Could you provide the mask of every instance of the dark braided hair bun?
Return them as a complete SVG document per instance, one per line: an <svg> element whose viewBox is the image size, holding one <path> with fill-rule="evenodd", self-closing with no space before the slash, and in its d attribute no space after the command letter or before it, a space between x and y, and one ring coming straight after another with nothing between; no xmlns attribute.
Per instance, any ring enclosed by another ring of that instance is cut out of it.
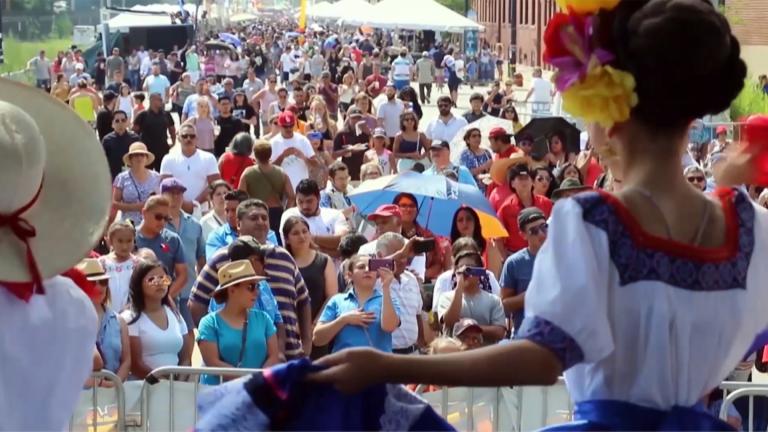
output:
<svg viewBox="0 0 768 432"><path fill-rule="evenodd" d="M717 114L727 109L743 87L747 71L746 65L740 57L740 44L733 34L725 17L707 0L623 0L613 11L600 13L598 31L603 45L617 55L613 65L634 75L639 102L632 112L632 118L662 129L673 129L687 126L693 120L708 114Z"/></svg>

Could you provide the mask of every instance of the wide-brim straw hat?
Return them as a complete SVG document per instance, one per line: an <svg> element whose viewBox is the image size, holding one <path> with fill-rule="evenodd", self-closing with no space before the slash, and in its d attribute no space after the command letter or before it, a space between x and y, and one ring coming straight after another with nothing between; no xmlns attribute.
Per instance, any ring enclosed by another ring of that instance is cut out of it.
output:
<svg viewBox="0 0 768 432"><path fill-rule="evenodd" d="M251 281L259 281L266 280L266 277L257 275L249 260L238 260L226 264L218 270L219 286L214 290L213 294L214 298L219 296L230 287L242 282Z"/></svg>
<svg viewBox="0 0 768 432"><path fill-rule="evenodd" d="M145 166L150 166L154 162L155 158L154 154L149 152L145 144L141 142L135 142L130 145L129 150L123 157L123 162L125 166L130 166L130 156L137 154L143 154L147 156Z"/></svg>
<svg viewBox="0 0 768 432"><path fill-rule="evenodd" d="M36 265L42 279L50 278L67 270L86 256L103 236L111 204L111 179L107 161L94 130L78 116L71 108L36 88L0 78L0 182L4 190L0 197L0 282L34 282L32 260ZM10 214L16 214L15 224L7 221ZM27 243L32 256L28 256Z"/></svg>
<svg viewBox="0 0 768 432"><path fill-rule="evenodd" d="M491 180L500 185L508 184L507 174L511 167L520 164L530 164L530 158L525 155L522 151L516 151L507 158L499 159L493 162L490 169Z"/></svg>
<svg viewBox="0 0 768 432"><path fill-rule="evenodd" d="M76 265L75 267L79 270L85 275L87 280L92 281L97 281L109 279L111 277L106 272L100 261L98 259L90 258L86 258Z"/></svg>

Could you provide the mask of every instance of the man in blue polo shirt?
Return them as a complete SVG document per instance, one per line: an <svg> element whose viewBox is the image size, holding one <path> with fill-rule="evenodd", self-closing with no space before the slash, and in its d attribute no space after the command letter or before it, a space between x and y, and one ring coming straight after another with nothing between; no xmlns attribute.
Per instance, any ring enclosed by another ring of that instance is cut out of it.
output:
<svg viewBox="0 0 768 432"><path fill-rule="evenodd" d="M518 218L518 224L522 237L528 242L528 247L520 250L507 258L503 267L500 280L502 301L506 314L512 314L515 329L519 329L524 317L524 300L526 291L531 279L536 255L547 238L548 226L544 213L536 207L527 207L520 212Z"/></svg>
<svg viewBox="0 0 768 432"><path fill-rule="evenodd" d="M165 227L170 218L170 202L166 197L154 195L147 199L142 210L143 219L136 232L136 245L137 249L146 248L152 250L158 259L164 266L172 280L169 290L170 297L174 298L181 293L187 281L188 275L181 238L175 233Z"/></svg>
<svg viewBox="0 0 768 432"><path fill-rule="evenodd" d="M238 224L237 209L240 203L248 199L248 195L244 191L238 190L233 190L226 193L224 198L225 202L225 213L227 222L211 232L205 242L205 256L206 260L210 259L214 254L222 248L229 246L238 236L237 228ZM277 237L273 230L269 230L266 240L268 244L277 245Z"/></svg>
<svg viewBox="0 0 768 432"><path fill-rule="evenodd" d="M423 172L426 175L445 175L445 171L453 172L456 176L457 182L478 188L477 184L469 169L461 165L455 165L450 162L450 144L446 141L440 141L438 142L433 142L429 150L433 165Z"/></svg>

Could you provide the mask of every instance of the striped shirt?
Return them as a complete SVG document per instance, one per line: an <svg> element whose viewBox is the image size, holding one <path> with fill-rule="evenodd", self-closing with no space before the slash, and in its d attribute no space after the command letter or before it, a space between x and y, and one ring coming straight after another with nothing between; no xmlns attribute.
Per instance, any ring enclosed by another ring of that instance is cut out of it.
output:
<svg viewBox="0 0 768 432"><path fill-rule="evenodd" d="M394 349L401 349L408 348L416 344L418 340L418 319L420 319L423 303L421 288L417 278L410 272L404 270L399 279L395 278L392 283L391 288L392 297L399 303L401 310L400 318L401 324L392 334L392 345Z"/></svg>
<svg viewBox="0 0 768 432"><path fill-rule="evenodd" d="M298 319L298 310L308 305L310 301L306 285L293 259L287 251L280 247L273 247L265 256L265 271L269 285L277 302L280 313L283 319L286 335L285 356L289 359L304 357ZM231 261L228 254L227 248L222 248L213 255L199 274L194 284L190 298L194 301L208 307L212 293L219 284L218 277L218 270L225 264Z"/></svg>

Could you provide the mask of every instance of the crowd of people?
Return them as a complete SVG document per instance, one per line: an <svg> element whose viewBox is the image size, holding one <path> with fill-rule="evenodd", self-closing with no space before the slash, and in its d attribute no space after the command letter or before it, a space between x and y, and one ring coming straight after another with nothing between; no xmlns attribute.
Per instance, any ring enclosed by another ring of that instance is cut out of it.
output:
<svg viewBox="0 0 768 432"><path fill-rule="evenodd" d="M136 49L123 57L119 49L97 60L95 77L86 74L80 51L66 52L50 63L43 52L29 64L38 71L38 83L93 125L103 145L113 180L112 216L103 241L79 267L102 291L94 302L101 324L94 355L94 369L109 369L123 379L143 379L157 366L190 365L195 343L206 366L259 368L306 356L314 359L355 346L407 355L453 352L506 342L521 330L535 259L547 239L555 202L589 190L621 192L623 180L614 154L593 135L583 131L578 152L567 146L565 132L555 130L545 136L518 134L524 126L514 102L549 105L557 91L537 68L528 94L520 99L515 81L494 81L488 93L472 93L466 113L456 113L457 90L465 75L455 47L438 46L415 57L407 48L389 49L382 39L361 33L288 35L287 29L261 24L231 30L242 40L239 49L208 48L201 42L168 52ZM453 214L450 233L434 233L419 223L420 199L406 191L364 215L348 197L357 185L385 176L409 171L450 178L484 194L509 235L501 238L484 237L478 211L466 205ZM722 127L704 148L690 146L681 163L686 181L705 194L718 186L713 174L731 144L729 129ZM511 122L512 128L495 127L486 133L472 124L488 115ZM768 207L768 191L746 184L748 198ZM458 158L451 158L451 143L460 133L465 145ZM438 116L426 117L422 106L432 103L434 87ZM545 139L547 151L543 156L533 153L534 143ZM494 72L481 60L480 77L493 77ZM218 377L203 376L203 383L218 383ZM39 69L51 68L51 83Z"/></svg>

